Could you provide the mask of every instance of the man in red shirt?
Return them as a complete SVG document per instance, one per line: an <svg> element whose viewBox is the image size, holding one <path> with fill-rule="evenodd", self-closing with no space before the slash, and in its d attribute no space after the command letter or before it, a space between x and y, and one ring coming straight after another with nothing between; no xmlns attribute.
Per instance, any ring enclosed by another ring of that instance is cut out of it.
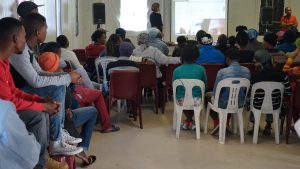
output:
<svg viewBox="0 0 300 169"><path fill-rule="evenodd" d="M290 7L286 7L285 10L286 15L281 17L281 21L282 29L280 30L285 31L289 28L292 27L297 28L298 24L298 22L296 16L291 15L292 13L292 11Z"/></svg>
<svg viewBox="0 0 300 169"><path fill-rule="evenodd" d="M55 101L48 99L44 99L36 95L31 95L24 92L16 88L11 76L10 71L9 57L14 53L22 53L26 43L25 36L25 31L23 26L21 22L13 18L8 17L0 20L0 85L1 89L0 94L0 98L4 100L11 101L16 107L18 115L22 119L25 124L28 131L34 134L37 140L41 146L39 161L35 168L44 168L45 163L46 159L48 142L48 134L49 126L47 122L48 120L48 115L52 116L58 114L59 105Z"/></svg>

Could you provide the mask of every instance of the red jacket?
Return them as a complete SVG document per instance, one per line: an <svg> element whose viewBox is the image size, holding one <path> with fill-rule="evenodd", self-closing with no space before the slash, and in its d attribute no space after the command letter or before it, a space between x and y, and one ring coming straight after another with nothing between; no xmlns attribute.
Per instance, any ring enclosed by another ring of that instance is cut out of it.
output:
<svg viewBox="0 0 300 169"><path fill-rule="evenodd" d="M4 100L10 101L15 104L17 110L30 110L28 109L42 111L44 110L44 104L42 103L38 103L44 98L42 98L37 95L32 95L24 92L16 88L10 72L10 67L9 60L4 61L0 58L0 98Z"/></svg>
<svg viewBox="0 0 300 169"><path fill-rule="evenodd" d="M106 46L105 48L105 45L99 44L91 44L89 45L85 48L86 54L88 57L93 58L97 58L100 54L101 53L105 50Z"/></svg>

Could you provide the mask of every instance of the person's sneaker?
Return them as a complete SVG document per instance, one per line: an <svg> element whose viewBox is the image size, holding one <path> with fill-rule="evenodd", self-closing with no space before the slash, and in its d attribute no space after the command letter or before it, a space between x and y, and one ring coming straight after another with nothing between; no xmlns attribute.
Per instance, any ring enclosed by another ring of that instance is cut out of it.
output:
<svg viewBox="0 0 300 169"><path fill-rule="evenodd" d="M49 154L52 155L74 155L79 153L83 151L84 150L80 147L73 146L61 141L51 141L50 143L49 150Z"/></svg>
<svg viewBox="0 0 300 169"><path fill-rule="evenodd" d="M68 164L64 162L59 162L49 157L48 157L45 167L45 169L69 169Z"/></svg>
<svg viewBox="0 0 300 169"><path fill-rule="evenodd" d="M181 129L184 130L189 130L189 122L185 121L186 122L181 123Z"/></svg>
<svg viewBox="0 0 300 169"><path fill-rule="evenodd" d="M195 122L194 121L190 121L189 124L189 129L192 130L196 130Z"/></svg>
<svg viewBox="0 0 300 169"><path fill-rule="evenodd" d="M215 126L213 130L212 130L210 134L213 135L217 134L219 130L219 125L218 125L216 126Z"/></svg>
<svg viewBox="0 0 300 169"><path fill-rule="evenodd" d="M76 138L70 135L67 130L63 129L61 130L62 140L63 142L74 145L75 144L77 144L83 141L82 140L81 138Z"/></svg>

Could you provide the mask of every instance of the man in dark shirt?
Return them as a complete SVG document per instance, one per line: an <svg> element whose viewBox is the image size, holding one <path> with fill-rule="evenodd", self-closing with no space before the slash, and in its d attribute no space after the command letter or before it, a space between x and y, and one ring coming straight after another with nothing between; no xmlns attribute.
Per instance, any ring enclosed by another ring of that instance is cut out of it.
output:
<svg viewBox="0 0 300 169"><path fill-rule="evenodd" d="M249 63L253 62L253 60L254 52L246 49L248 44L249 39L248 35L245 31L241 30L243 31L239 31L236 36L236 41L239 46L240 60L239 62L242 63Z"/></svg>
<svg viewBox="0 0 300 169"><path fill-rule="evenodd" d="M162 17L160 13L157 13L160 11L160 7L159 3L153 3L152 6L152 8L151 8L153 12L150 15L150 19L151 27L155 27L161 31L162 32L163 23L162 22Z"/></svg>

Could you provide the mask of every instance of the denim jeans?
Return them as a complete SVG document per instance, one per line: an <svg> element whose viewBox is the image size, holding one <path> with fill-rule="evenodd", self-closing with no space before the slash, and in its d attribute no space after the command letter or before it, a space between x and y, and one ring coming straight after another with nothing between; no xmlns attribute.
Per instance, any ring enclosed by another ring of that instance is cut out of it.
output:
<svg viewBox="0 0 300 169"><path fill-rule="evenodd" d="M76 128L82 126L81 135L81 136L83 140L81 144L79 145L85 150L87 150L89 146L91 137L92 135L93 129L95 125L97 119L97 115L98 113L96 108L91 106L92 107L85 107L72 110L73 113L72 120Z"/></svg>
<svg viewBox="0 0 300 169"><path fill-rule="evenodd" d="M44 98L50 98L60 103L60 107L59 112L57 115L54 115L49 117L50 121L50 140L52 141L56 141L60 140L60 131L63 127L65 116L65 100L66 90L66 86L50 86L39 88L33 88L29 86L25 86L27 87L22 88L22 90L28 93L32 94L36 94Z"/></svg>

